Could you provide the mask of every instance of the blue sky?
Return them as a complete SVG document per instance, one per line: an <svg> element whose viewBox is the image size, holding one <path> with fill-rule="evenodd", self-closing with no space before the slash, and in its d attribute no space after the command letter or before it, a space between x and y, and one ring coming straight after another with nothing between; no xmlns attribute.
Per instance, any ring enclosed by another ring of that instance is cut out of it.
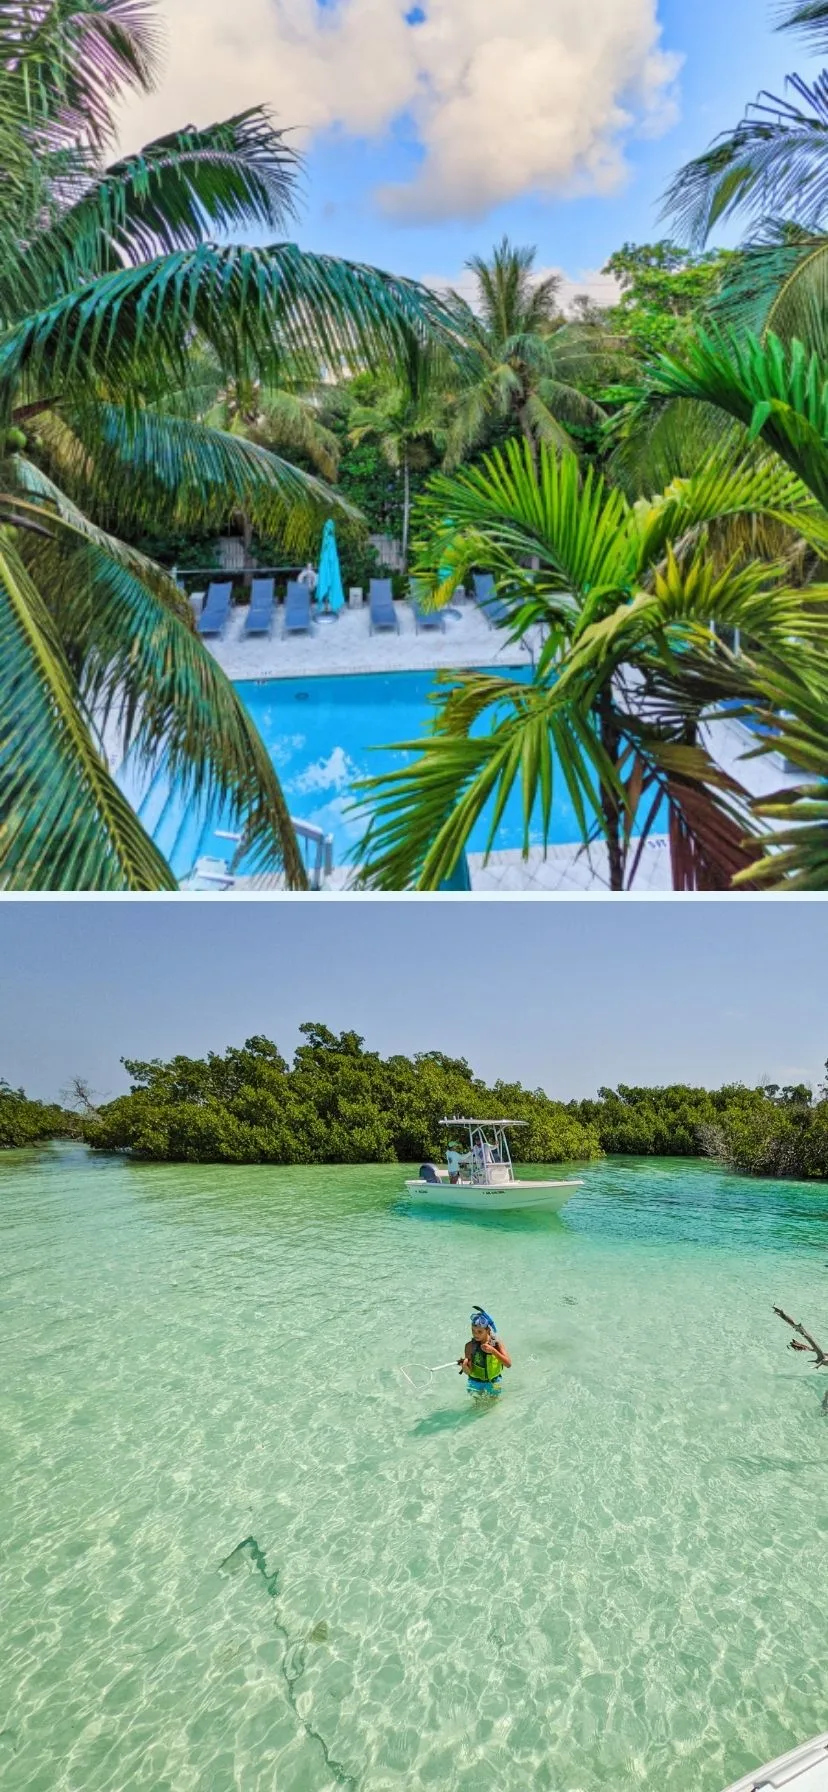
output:
<svg viewBox="0 0 828 1792"><path fill-rule="evenodd" d="M306 246L377 263L412 276L459 271L469 254L486 253L505 231L516 241L538 244L538 265L562 267L575 281L583 271L599 269L623 241L649 241L672 232L658 217L663 190L675 169L739 120L746 104L764 88L779 93L788 72L812 73L817 66L796 38L772 30L771 7L758 0L661 0L658 10L665 48L684 58L677 83L678 119L663 135L628 144L629 177L622 191L607 196L544 200L528 195L495 209L480 220L423 225L391 224L372 201L373 190L383 181L400 177L408 159L404 143L392 139L381 146L350 140L339 131L313 145L307 160L308 198L300 238ZM737 242L739 231L720 231L719 241Z"/></svg>
<svg viewBox="0 0 828 1792"><path fill-rule="evenodd" d="M576 284L625 240L648 240L665 231L657 216L659 199L673 170L736 120L761 87L780 92L786 71L815 72L798 39L773 32L769 0L542 0L422 0L423 23L405 25L406 0L250 0L232 10L221 0L159 0L169 45L166 75L156 96L131 103L124 116L124 141L132 143L191 119L201 123L256 101L269 103L281 124L305 127L306 204L298 235L305 246L369 261L418 277L458 276L469 253L486 252L502 233L537 244L539 266L563 268ZM625 171L607 182L605 163L618 153ZM543 197L531 170L543 166L548 177ZM628 122L608 123L620 108Z"/></svg>
<svg viewBox="0 0 828 1792"><path fill-rule="evenodd" d="M85 1074L101 1093L118 1094L126 1085L119 1058L206 1054L263 1031L291 1054L301 1020L320 1020L337 1030L353 1027L381 1052L439 1049L466 1056L482 1076L516 1078L561 1098L591 1095L603 1083L819 1080L828 1050L828 915L825 905L785 899L642 903L281 902L277 903L4 902L0 906L0 1076L42 1098L54 1098L71 1074Z"/></svg>

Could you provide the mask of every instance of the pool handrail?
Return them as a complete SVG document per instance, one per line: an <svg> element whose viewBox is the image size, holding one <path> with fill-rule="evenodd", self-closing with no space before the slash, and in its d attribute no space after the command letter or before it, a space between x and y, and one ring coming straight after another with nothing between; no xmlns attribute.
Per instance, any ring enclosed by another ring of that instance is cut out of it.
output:
<svg viewBox="0 0 828 1792"><path fill-rule="evenodd" d="M316 848L314 854L303 853L310 889L319 891L333 870L333 836L315 824L291 816L291 826L301 846ZM233 858L242 858L244 849L244 834L223 829L214 829L215 838L232 842L238 849ZM225 866L226 880L222 878L222 887L229 888L234 886L236 878L229 865ZM198 869L194 866L190 876Z"/></svg>

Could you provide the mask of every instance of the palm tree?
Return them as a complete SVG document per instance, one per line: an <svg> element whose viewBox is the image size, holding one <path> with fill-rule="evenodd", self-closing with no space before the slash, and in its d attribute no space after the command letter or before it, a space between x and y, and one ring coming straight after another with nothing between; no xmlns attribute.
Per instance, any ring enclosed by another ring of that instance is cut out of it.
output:
<svg viewBox="0 0 828 1792"><path fill-rule="evenodd" d="M322 422L315 394L306 390L301 380L291 381L286 367L280 387L265 385L261 379L252 377L225 379L216 358L205 356L203 368L199 368L195 390L200 420L215 429L221 429L272 451L301 456L326 480L336 480L340 449L337 437ZM240 512L245 565L249 562L253 535L252 519L246 512Z"/></svg>
<svg viewBox="0 0 828 1792"><path fill-rule="evenodd" d="M732 132L721 135L706 152L678 171L667 192L665 206L698 246L706 242L717 223L739 213L747 218L750 235L741 252L732 262L712 312L755 333L772 332L787 342L799 337L824 356L828 353L828 236L824 230L828 211L828 156L825 151L828 122L828 75L825 71L812 85L796 74L788 78L789 98L763 93ZM817 50L828 46L828 4L823 0L806 0L788 9L778 28L803 32Z"/></svg>
<svg viewBox="0 0 828 1792"><path fill-rule="evenodd" d="M102 729L117 720L124 750L144 769L161 764L192 801L227 801L258 869L282 868L289 884L301 886L305 876L281 790L267 754L232 687L194 633L190 608L168 574L122 541L119 530L219 527L235 512L299 550L332 510L354 516L327 486L254 441L198 421L194 396L199 352L214 357L228 383L282 387L284 372L313 386L323 369L343 371L407 353L412 338L439 333L452 340L445 313L433 294L370 268L304 252L288 241L255 250L210 241L241 226L283 227L295 204L296 158L259 108L203 130L187 129L107 167L104 153L113 136L112 108L124 86L150 88L156 69L154 14L141 0L0 0L0 466L0 659L4 676L0 730L0 882L4 888L151 889L173 887L172 874L113 781L102 748Z"/></svg>
<svg viewBox="0 0 828 1792"><path fill-rule="evenodd" d="M476 303L472 304L454 290L448 302L459 335L472 352L467 377L457 394L447 437L446 466L455 467L499 426L518 431L533 449L545 441L563 450L574 447L569 426L600 423L605 413L580 387L608 366L612 349L599 329L589 323L566 325L558 304L559 275L539 277L534 274L535 248L515 247L505 236L488 261L476 255L465 264L477 281Z"/></svg>
<svg viewBox="0 0 828 1792"><path fill-rule="evenodd" d="M415 346L398 377L388 376L377 381L373 402L355 404L349 418L349 439L356 444L368 438L376 439L386 461L403 481L403 503L401 546L403 571L407 570L411 506L411 472L431 466L435 450L446 447L446 366L433 354L421 351Z"/></svg>
<svg viewBox="0 0 828 1792"><path fill-rule="evenodd" d="M703 335L686 349L680 361L665 356L653 378L654 394L695 407L716 407L722 416L773 452L800 481L811 502L795 516L795 525L823 570L828 553L828 361L796 340L786 346L771 334L761 340L738 333ZM758 814L772 820L777 830L777 850L759 866L759 877L770 883L785 878L789 888L828 889L828 708L824 641L806 647L800 642L772 665L756 663L751 674L758 718L791 764L801 769L810 781L754 806ZM820 604L821 587L807 584L802 597Z"/></svg>
<svg viewBox="0 0 828 1792"><path fill-rule="evenodd" d="M475 564L494 570L516 640L540 623L546 639L530 684L491 675L451 675L427 741L398 743L417 759L360 787L371 817L361 854L367 886L433 889L450 874L483 812L490 816L489 848L511 792L521 791L526 851L533 819L547 841L557 779L567 789L585 842L602 837L608 849L611 887L618 891L634 881L642 843L666 807L675 888L731 888L734 881L797 879L806 887L828 888L828 831L823 828L822 856L787 843L787 857L759 834L747 791L715 764L704 722L725 702L770 732L758 739L757 752L779 746L798 763L811 765L828 732L828 635L825 618L828 586L793 586L788 564L740 557L720 567L708 547L710 528L743 519L769 519L828 548L828 520L815 477L809 485L773 452L745 466L729 452L712 456L703 471L634 506L590 470L582 480L576 458L541 448L537 463L527 446L511 442L476 468L432 479L420 511L422 541L416 568L440 603ZM727 645L736 630L742 635L740 652ZM822 703L821 735L813 719Z"/></svg>
<svg viewBox="0 0 828 1792"><path fill-rule="evenodd" d="M828 200L828 168L824 149L826 117L828 113L828 85L825 74L811 87L796 74L786 82L794 98L789 100L763 92L732 132L722 134L706 152L679 170L668 190L664 207L676 216L692 246L704 246L715 224L737 213L746 214L756 228L773 219L790 219L813 228L822 221ZM828 7L820 0L810 4L795 5L780 22L780 29L804 29L819 49L828 45Z"/></svg>

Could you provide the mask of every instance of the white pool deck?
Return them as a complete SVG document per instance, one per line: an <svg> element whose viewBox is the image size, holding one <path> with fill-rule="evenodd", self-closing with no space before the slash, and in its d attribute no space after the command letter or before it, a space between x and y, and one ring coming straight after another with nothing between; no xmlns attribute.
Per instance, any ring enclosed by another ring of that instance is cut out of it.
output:
<svg viewBox="0 0 828 1792"><path fill-rule="evenodd" d="M437 670L527 666L540 644L540 635L530 636L526 646L510 644L501 630L489 626L474 602L461 598L445 616L445 632L416 630L414 615L407 603L396 603L400 630L371 634L367 605L344 608L334 620L319 620L312 634L281 636L281 608L277 609L270 636L244 635L246 607L235 607L222 636L206 640L218 663L233 681ZM609 884L606 848L600 845L586 849L579 843L532 849L526 860L517 850L493 852L484 865L482 853L468 855L473 893L579 894L607 892ZM708 731L708 744L722 770L732 771L756 796L797 781L776 755L745 763L750 737L739 724L718 723ZM656 835L645 844L635 881L635 893L664 893L672 890L668 840ZM337 865L325 888L343 893L353 885L354 869ZM279 888L278 878L237 879L237 892ZM193 594L194 613L200 610L200 594Z"/></svg>
<svg viewBox="0 0 828 1792"><path fill-rule="evenodd" d="M245 636L246 607L234 607L223 635L205 640L218 662L233 681L421 671L444 669L528 666L532 655L526 648L510 645L502 630L490 626L474 603L463 598L444 613L445 630L430 629L417 632L413 610L404 602L394 604L400 631L370 632L368 606L346 607L335 618L318 620L312 634L281 635L282 606L277 607L270 636ZM196 615L200 608L200 597L194 593L193 605ZM530 649L537 651L538 639L529 641Z"/></svg>

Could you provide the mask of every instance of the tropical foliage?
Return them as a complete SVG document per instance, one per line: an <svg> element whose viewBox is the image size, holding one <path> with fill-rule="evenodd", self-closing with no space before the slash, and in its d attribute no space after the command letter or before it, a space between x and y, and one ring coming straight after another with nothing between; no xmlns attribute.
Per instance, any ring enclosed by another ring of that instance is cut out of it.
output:
<svg viewBox="0 0 828 1792"><path fill-rule="evenodd" d="M709 719L726 703L767 731L757 737L756 752L781 744L795 762L813 770L824 727L826 586L794 584L789 563L711 552L716 531L765 520L821 544L828 522L819 499L819 462L807 487L803 453L793 469L771 452L745 461L724 450L694 476L635 506L591 471L583 477L576 458L543 449L537 459L513 442L478 468L434 479L419 511L418 573L440 604L475 565L493 570L517 640L539 630L542 640L530 682L484 674L447 676L429 737L399 744L417 758L361 787L372 813L361 856L365 881L376 888L435 888L450 874L481 816L488 816L490 846L512 790L520 792L527 852L532 823L548 838L557 779L564 785L584 840L605 840L613 890L633 880L643 841L655 824L669 830L675 888L727 888L734 881L795 879L805 887L820 887L828 872L822 840L793 838L781 855L774 842L760 842L748 792L718 768L709 744ZM689 372L664 362L662 389L695 392ZM807 718L797 682L811 695ZM737 629L742 637L738 653L728 643ZM818 800L804 790L793 806ZM790 698L796 722L782 713Z"/></svg>
<svg viewBox="0 0 828 1792"><path fill-rule="evenodd" d="M100 1107L83 1095L74 1112L31 1100L0 1079L0 1146L27 1145L62 1136L82 1136L95 1149L169 1161L307 1163L402 1162L442 1157L448 1136L440 1121L452 1113L507 1115L529 1123L521 1139L521 1159L533 1163L586 1161L601 1156L713 1157L740 1171L767 1176L828 1177L828 1082L814 1094L809 1085L728 1085L712 1090L690 1085L601 1087L596 1097L562 1103L501 1079L488 1086L465 1061L436 1051L382 1058L354 1031L333 1032L321 1023L304 1023L300 1028L301 1042L290 1064L270 1039L254 1035L241 1047L195 1059L180 1055L166 1062L123 1060L132 1082L131 1092Z"/></svg>
<svg viewBox="0 0 828 1792"><path fill-rule="evenodd" d="M541 1093L500 1081L487 1088L465 1061L434 1052L386 1058L366 1050L361 1036L349 1030L336 1035L323 1025L308 1022L299 1029L303 1039L290 1066L271 1040L257 1035L238 1048L197 1060L179 1056L166 1063L123 1060L132 1080L131 1093L104 1106L98 1120L86 1124L85 1136L96 1149L126 1151L135 1156L183 1161L300 1163L409 1162L442 1154L447 1138L438 1121L453 1112L524 1118L530 1123L521 1144L527 1161L544 1162L591 1158L601 1154L594 1129Z"/></svg>
<svg viewBox="0 0 828 1792"><path fill-rule="evenodd" d="M805 1086L781 1090L774 1085L752 1089L738 1083L712 1090L681 1084L658 1087L622 1086L600 1088L597 1099L569 1103L569 1109L582 1123L595 1128L603 1151L609 1155L697 1156L709 1153L710 1144L724 1131L735 1136L741 1127L766 1122L770 1128L781 1123L780 1118L792 1104L810 1103L812 1093Z"/></svg>
<svg viewBox="0 0 828 1792"><path fill-rule="evenodd" d="M828 1092L803 1085L748 1087L738 1083L711 1090L689 1085L601 1087L596 1098L563 1103L500 1079L489 1086L474 1074L467 1061L435 1051L382 1058L351 1030L336 1034L320 1023L305 1023L300 1029L302 1040L290 1064L271 1040L257 1035L238 1047L200 1059L178 1056L165 1063L124 1060L133 1088L84 1121L52 1109L55 1132L79 1126L93 1148L170 1161L306 1163L401 1162L442 1157L448 1137L439 1120L453 1112L519 1118L529 1122L521 1141L521 1158L530 1163L587 1161L601 1155L715 1157L735 1169L762 1175L828 1177Z"/></svg>
<svg viewBox="0 0 828 1792"><path fill-rule="evenodd" d="M328 487L248 434L200 421L197 385L206 360L220 370L226 393L280 392L317 381L323 368L345 369L409 353L412 338L447 330L439 303L422 289L374 270L302 252L289 241L254 250L210 241L245 226L281 230L292 215L296 159L263 111L254 109L205 130L185 129L107 167L115 104L125 87L149 88L157 68L154 14L143 0L50 0L32 8L0 0L0 120L4 173L0 209L0 655L5 680L0 735L0 877L5 888L151 889L173 887L172 874L112 779L101 745L104 729L117 725L121 746L147 773L161 762L191 802L226 801L256 868L283 869L288 884L303 885L302 863L275 772L234 690L194 633L190 608L166 571L129 546L120 532L221 526L236 513L299 552L318 536L323 516L343 505Z"/></svg>
<svg viewBox="0 0 828 1792"><path fill-rule="evenodd" d="M700 336L681 363L664 360L653 385L657 394L706 407L714 405L747 435L772 451L778 467L784 463L799 484L790 488L788 506L764 514L793 527L796 538L809 549L819 574L828 556L828 363L797 341L787 348L775 338ZM764 751L774 749L805 774L807 781L753 805L755 814L771 821L775 830L773 849L754 873L764 881L815 890L828 888L828 651L822 609L825 587L814 578L800 589L805 621L768 651L747 627L739 659L756 721L765 732Z"/></svg>
<svg viewBox="0 0 828 1792"><path fill-rule="evenodd" d="M763 1092L764 1100L737 1104L701 1126L699 1136L705 1153L725 1163L732 1169L770 1177L828 1178L828 1090L823 1085L815 1097L808 1086L800 1085L781 1089L770 1084Z"/></svg>
<svg viewBox="0 0 828 1792"><path fill-rule="evenodd" d="M613 348L593 323L566 323L558 303L560 276L534 274L535 248L514 246L505 237L488 260L476 255L465 264L475 283L473 303L456 291L450 294L449 307L458 336L469 349L462 382L451 400L444 463L451 468L504 432L517 431L534 451L542 442L572 449L574 431L599 424L605 413L586 388L590 382L609 373Z"/></svg>
<svg viewBox="0 0 828 1792"><path fill-rule="evenodd" d="M362 403L358 392L350 411L348 432L351 443L358 446L367 440L376 441L381 454L401 482L400 542L403 568L407 567L411 505L412 474L432 467L440 447L445 447L447 401L444 382L445 366L427 352L415 351L397 377L374 380L374 392L365 394Z"/></svg>
<svg viewBox="0 0 828 1792"><path fill-rule="evenodd" d="M730 252L716 250L690 251L673 241L663 239L655 243L639 245L627 243L610 256L602 272L617 279L622 290L617 305L610 310L605 321L624 342L627 354L636 353L645 358L678 348L719 292L719 287L734 258Z"/></svg>
<svg viewBox="0 0 828 1792"><path fill-rule="evenodd" d="M0 1148L26 1146L67 1134L75 1129L74 1117L64 1112L56 1104L47 1104L27 1098L23 1090L13 1088L0 1077Z"/></svg>
<svg viewBox="0 0 828 1792"><path fill-rule="evenodd" d="M717 307L724 318L759 333L769 330L788 343L797 337L826 357L828 350L825 323L828 288L828 156L825 149L828 120L828 76L824 71L811 85L796 74L788 78L786 97L762 93L733 131L723 134L702 154L679 171L668 189L665 206L695 248L702 248L717 224L736 215L746 218L748 239L728 269ZM800 32L818 52L828 46L828 10L822 0L789 1L779 20L779 29Z"/></svg>
<svg viewBox="0 0 828 1792"><path fill-rule="evenodd" d="M368 787L363 882L378 888L434 888L446 880L484 815L492 844L510 792L520 791L525 837L548 836L554 788L564 786L583 843L606 846L610 888L630 887L649 831L669 832L675 888L827 887L828 745L824 570L828 523L828 268L825 80L761 106L675 179L668 199L686 243L624 244L606 264L622 285L619 303L603 313L585 301L562 315L559 276L537 272L535 250L503 242L467 263L474 292L442 301L413 283L278 243L252 250L225 241L246 230L283 231L295 206L297 159L260 108L199 131L190 127L108 165L115 105L125 87L149 88L158 68L154 16L145 0L44 0L33 9L0 0L0 123L5 171L0 214L0 657L7 676L0 725L0 880L5 888L174 888L171 872L112 778L102 741L116 739L142 781L162 766L190 805L222 806L252 871L278 871L296 888L306 877L276 772L232 686L194 633L190 604L148 548L155 541L199 543L228 526L240 529L251 560L267 545L304 559L329 513L339 516L346 583L363 583L377 568L358 514L399 538L420 588L438 605L476 569L495 573L512 637L531 649L532 678L446 677L426 740L398 743L417 757ZM803 774L798 787L759 801L717 762L715 722L727 713L748 721L759 757L775 749ZM705 247L715 223L742 210L752 239L734 255ZM805 0L782 23L828 43L828 5Z"/></svg>

